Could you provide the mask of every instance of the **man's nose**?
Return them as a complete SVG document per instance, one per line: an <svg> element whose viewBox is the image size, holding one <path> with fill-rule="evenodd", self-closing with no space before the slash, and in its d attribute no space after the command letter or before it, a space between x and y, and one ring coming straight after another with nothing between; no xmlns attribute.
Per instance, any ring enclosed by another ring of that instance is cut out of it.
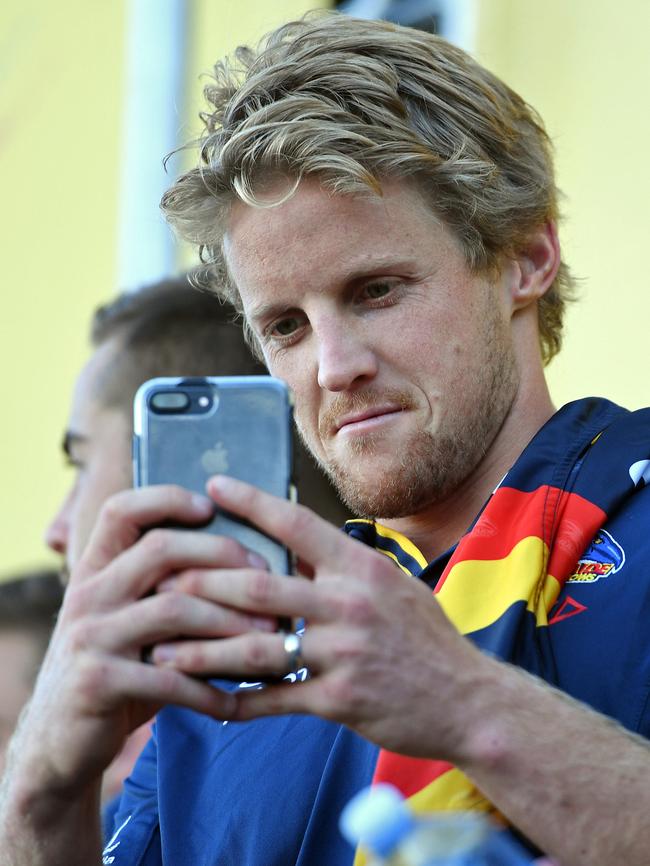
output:
<svg viewBox="0 0 650 866"><path fill-rule="evenodd" d="M334 392L339 392L370 381L376 376L378 367L376 355L366 341L362 339L351 330L346 331L344 327L334 327L319 335L318 382L322 389Z"/></svg>
<svg viewBox="0 0 650 866"><path fill-rule="evenodd" d="M44 536L44 540L47 546L52 550L57 553L65 556L68 546L70 522L69 516L71 495L69 494L61 505L59 509L46 529Z"/></svg>

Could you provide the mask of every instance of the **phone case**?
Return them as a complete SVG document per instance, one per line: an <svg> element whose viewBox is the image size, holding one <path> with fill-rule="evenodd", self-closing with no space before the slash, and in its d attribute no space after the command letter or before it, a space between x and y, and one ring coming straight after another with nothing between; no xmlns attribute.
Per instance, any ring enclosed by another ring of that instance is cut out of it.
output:
<svg viewBox="0 0 650 866"><path fill-rule="evenodd" d="M134 401L134 486L174 483L205 495L206 479L217 473L230 475L282 498L290 497L292 489L292 403L289 390L283 382L269 376L243 376L245 377L160 378L147 381L139 388ZM259 553L269 564L271 571L288 574L291 570L290 556L285 547L248 523L222 510L218 510L204 531L230 536L246 547ZM202 398L211 403L207 407L199 405ZM161 403L178 405L160 409ZM180 408L185 398L190 402Z"/></svg>

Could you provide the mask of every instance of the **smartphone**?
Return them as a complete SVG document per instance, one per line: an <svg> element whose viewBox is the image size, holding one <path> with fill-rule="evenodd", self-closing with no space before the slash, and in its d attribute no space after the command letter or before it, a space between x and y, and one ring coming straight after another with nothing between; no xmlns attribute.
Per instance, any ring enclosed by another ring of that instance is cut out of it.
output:
<svg viewBox="0 0 650 866"><path fill-rule="evenodd" d="M133 443L134 487L161 484L177 484L204 495L207 478L217 473L229 475L282 498L294 498L292 479L292 399L289 389L282 381L269 376L243 376L239 377L156 378L142 384L134 398L134 438ZM245 547L260 554L274 573L291 574L291 555L283 545L244 520L221 509L216 509L213 519L201 530L233 538Z"/></svg>

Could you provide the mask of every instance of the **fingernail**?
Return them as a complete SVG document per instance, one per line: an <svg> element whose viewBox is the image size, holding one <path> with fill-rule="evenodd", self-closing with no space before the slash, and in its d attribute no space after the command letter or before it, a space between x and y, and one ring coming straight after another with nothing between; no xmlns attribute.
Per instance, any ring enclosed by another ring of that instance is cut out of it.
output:
<svg viewBox="0 0 650 866"><path fill-rule="evenodd" d="M233 489L233 487L236 483L230 476L222 475L216 475L211 477L209 484L219 491L228 492Z"/></svg>
<svg viewBox="0 0 650 866"><path fill-rule="evenodd" d="M214 503L206 497L200 494L194 494L192 497L192 506L201 514L211 514L214 508Z"/></svg>
<svg viewBox="0 0 650 866"><path fill-rule="evenodd" d="M167 644L160 644L155 646L153 653L153 663L168 664L174 660L176 656L176 649L173 645Z"/></svg>
<svg viewBox="0 0 650 866"><path fill-rule="evenodd" d="M250 565L254 568L268 570L269 567L267 561L260 555L255 552L251 551L247 555L247 560Z"/></svg>

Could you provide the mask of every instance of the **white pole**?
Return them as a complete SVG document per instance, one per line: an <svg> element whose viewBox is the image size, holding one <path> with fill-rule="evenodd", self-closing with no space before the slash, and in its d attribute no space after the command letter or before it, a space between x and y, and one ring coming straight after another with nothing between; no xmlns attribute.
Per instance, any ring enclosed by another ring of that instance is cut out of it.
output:
<svg viewBox="0 0 650 866"><path fill-rule="evenodd" d="M175 266L174 242L170 231L159 213L159 201L170 181L163 168L163 157L179 144L178 137L182 121L187 19L185 0L127 0L127 41L118 238L118 289L131 290L173 274Z"/></svg>

